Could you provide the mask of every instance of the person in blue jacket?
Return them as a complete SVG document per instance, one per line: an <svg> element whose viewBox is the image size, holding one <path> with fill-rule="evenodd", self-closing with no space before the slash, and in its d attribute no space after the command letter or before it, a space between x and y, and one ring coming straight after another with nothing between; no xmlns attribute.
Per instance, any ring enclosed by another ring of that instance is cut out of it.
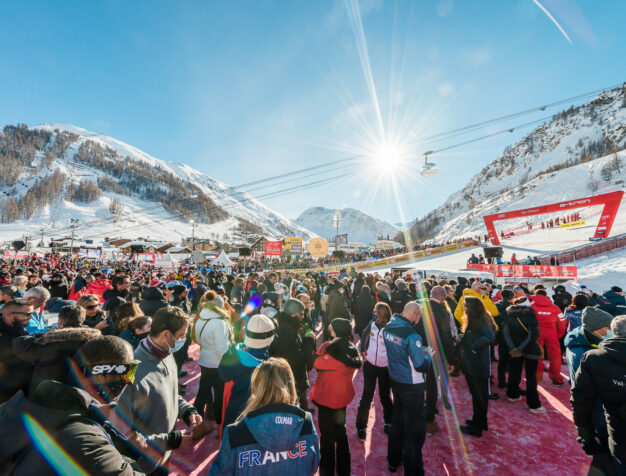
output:
<svg viewBox="0 0 626 476"><path fill-rule="evenodd" d="M604 293L603 297L604 299L601 304L601 308L605 311L609 313L614 316L626 313L626 299L623 294L622 288L618 286L612 286L610 290Z"/></svg>
<svg viewBox="0 0 626 476"><path fill-rule="evenodd" d="M40 310L43 308L50 297L50 294L48 290L41 286L35 286L26 291L24 298L28 300L33 304L34 310L32 317L26 328L26 332L31 335L36 334L43 333L55 326L48 326L42 312Z"/></svg>
<svg viewBox="0 0 626 476"><path fill-rule="evenodd" d="M581 326L582 320L582 313L585 308L589 306L589 300L586 294L579 293L574 296L572 301L572 305L566 308L564 313L564 317L568 322L568 332L570 332L577 328Z"/></svg>
<svg viewBox="0 0 626 476"><path fill-rule="evenodd" d="M218 367L220 378L225 382L222 408L224 413L222 421L223 428L232 423L238 418L245 406L250 394L250 383L253 372L269 355L269 347L275 337L276 326L270 318L262 314L258 314L251 317L247 324L243 343L232 345L222 357Z"/></svg>
<svg viewBox="0 0 626 476"><path fill-rule="evenodd" d="M410 301L405 305L402 315L394 314L383 331L383 337L388 361L390 381L394 399L393 413L388 442L388 470L395 473L402 462L405 474L424 474L421 450L425 439L425 413L424 404L425 376L431 365L431 350L423 347L421 338L413 327L421 320L422 312L417 301Z"/></svg>
<svg viewBox="0 0 626 476"><path fill-rule="evenodd" d="M293 475L310 476L316 473L320 462L319 442L311 414L296 406L298 397L292 371L287 361L281 358L270 358L262 362L254 371L251 380L251 394L246 406L236 422L226 427L219 451L214 461L209 474L213 476L238 475Z"/></svg>

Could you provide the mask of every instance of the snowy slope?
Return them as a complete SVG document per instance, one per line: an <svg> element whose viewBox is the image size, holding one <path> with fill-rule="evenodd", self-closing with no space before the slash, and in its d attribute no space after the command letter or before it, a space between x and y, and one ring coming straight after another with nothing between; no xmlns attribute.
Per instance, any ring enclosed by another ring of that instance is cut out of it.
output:
<svg viewBox="0 0 626 476"><path fill-rule="evenodd" d="M473 209L448 220L438 234L437 240L445 240L462 235L486 234L483 217L487 215L585 197L593 195L589 185L592 178L598 193L604 193L622 189L626 180L626 150L590 162L581 164L551 173L544 174L526 183L523 191L516 189L480 202ZM496 230L513 230L517 235L527 233L525 222L534 223L535 227L547 219L562 216L568 212L551 215L541 215L525 218L496 222ZM581 218L585 220L588 226L593 225L589 232L591 237L599 219L602 206L580 209ZM612 231L613 235L626 231L626 200L623 200ZM610 180L605 180L601 171L604 167L610 168L617 158L623 164L618 171L612 171Z"/></svg>
<svg viewBox="0 0 626 476"><path fill-rule="evenodd" d="M582 283L597 293L602 294L615 285L626 288L626 249L622 249L613 251L607 254L583 260L577 261L578 271L578 278L574 281L568 281L566 284L570 291L577 291Z"/></svg>
<svg viewBox="0 0 626 476"><path fill-rule="evenodd" d="M340 234L348 234L349 243L373 243L380 237L385 237L389 236L392 240L401 228L379 219L374 218L356 209L348 208L339 210L320 207L311 207L304 211L295 221L299 225L314 232L320 236L326 238L330 238L335 236L337 230L334 221L334 217L337 212L341 213L339 229Z"/></svg>
<svg viewBox="0 0 626 476"><path fill-rule="evenodd" d="M599 160L590 160L606 155L612 150L626 149L626 85L602 93L592 101L554 116L552 120L538 127L512 147L507 147L503 153L481 171L472 177L463 189L452 194L444 204L412 224L413 237L433 236L436 242L452 237L464 236L474 232L484 234L481 217L485 214L549 203L563 199L571 199L591 195L590 182L592 178L588 167L593 167L593 181L601 182L600 187L612 185L617 179L616 174L609 180L602 180ZM555 171L554 180L534 180L539 174ZM568 166L581 165L573 175L568 172Z"/></svg>
<svg viewBox="0 0 626 476"><path fill-rule="evenodd" d="M44 172L62 171L74 183L84 179L95 181L107 173L77 162L73 157L84 142L91 141L105 150L110 147L122 158L143 163L170 172L185 182L195 184L226 213L226 218L212 224L197 224L194 235L198 238L208 238L224 241L245 241L248 237L236 231L242 219L258 228L259 232L271 238L298 236L308 239L315 235L309 231L299 226L280 214L268 208L248 194L205 175L187 165L159 160L136 148L110 137L70 125L58 124L45 124L34 128L53 132L57 130L70 132L78 136L63 157L57 157L53 164ZM136 196L119 195L105 191L102 197L89 204L73 203L60 198L47 208L40 211L28 221L20 221L0 226L0 240L14 239L25 233L38 234L43 227L47 237L55 237L69 234L70 218L80 219L77 234L86 238L123 237L147 237L178 242L184 237L191 237L192 229L190 223L167 211L157 202L143 200ZM38 176L25 173L20 176L19 185L13 187L16 199L36 182ZM124 206L123 216L114 223L108 207L113 199L118 199ZM35 157L35 162L42 157Z"/></svg>

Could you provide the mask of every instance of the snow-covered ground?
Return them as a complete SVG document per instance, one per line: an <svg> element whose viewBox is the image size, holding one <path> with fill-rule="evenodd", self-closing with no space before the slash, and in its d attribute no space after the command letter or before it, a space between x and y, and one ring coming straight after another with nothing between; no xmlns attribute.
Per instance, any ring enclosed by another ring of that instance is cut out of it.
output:
<svg viewBox="0 0 626 476"><path fill-rule="evenodd" d="M589 237L593 236L599 216L594 221L590 220L583 227L568 229L553 228L548 230L534 230L529 233L505 240L502 245L504 253L504 260L508 262L514 252L520 260L527 257L541 255L589 244ZM626 250L619 250L609 254L577 262L579 278L575 283L569 281L568 285L573 289L580 284L586 284L595 290L604 292L613 285L626 286ZM442 272L452 273L465 270L467 261L473 253L478 255L483 253L483 249L479 246L440 256L434 256L421 259L410 265L400 265L404 267L410 267L433 273ZM626 206L623 202L610 235L614 236L626 232ZM374 270L382 274L392 268Z"/></svg>
<svg viewBox="0 0 626 476"><path fill-rule="evenodd" d="M570 292L575 291L583 284L597 293L601 294L608 290L610 287L616 285L626 289L626 248L576 262L578 269L578 279L564 283Z"/></svg>

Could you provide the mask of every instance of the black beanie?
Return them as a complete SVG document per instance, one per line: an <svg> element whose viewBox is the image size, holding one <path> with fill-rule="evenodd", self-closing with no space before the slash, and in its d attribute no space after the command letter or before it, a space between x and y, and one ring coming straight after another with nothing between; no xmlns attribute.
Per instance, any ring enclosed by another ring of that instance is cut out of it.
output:
<svg viewBox="0 0 626 476"><path fill-rule="evenodd" d="M508 301L508 300L512 300L515 295L516 294L512 291L507 289L505 289L501 291L501 294L502 298Z"/></svg>
<svg viewBox="0 0 626 476"><path fill-rule="evenodd" d="M341 318L336 318L331 321L332 327L337 337L348 337L352 330L352 326L349 320Z"/></svg>

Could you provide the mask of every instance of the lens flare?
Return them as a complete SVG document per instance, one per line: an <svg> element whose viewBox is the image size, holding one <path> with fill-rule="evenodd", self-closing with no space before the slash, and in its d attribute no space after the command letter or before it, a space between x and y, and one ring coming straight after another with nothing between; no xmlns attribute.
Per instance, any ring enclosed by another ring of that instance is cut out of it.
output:
<svg viewBox="0 0 626 476"><path fill-rule="evenodd" d="M22 419L25 430L33 444L42 457L50 464L58 474L77 476L88 476L88 473L79 466L76 462L33 417L28 414L23 414Z"/></svg>

